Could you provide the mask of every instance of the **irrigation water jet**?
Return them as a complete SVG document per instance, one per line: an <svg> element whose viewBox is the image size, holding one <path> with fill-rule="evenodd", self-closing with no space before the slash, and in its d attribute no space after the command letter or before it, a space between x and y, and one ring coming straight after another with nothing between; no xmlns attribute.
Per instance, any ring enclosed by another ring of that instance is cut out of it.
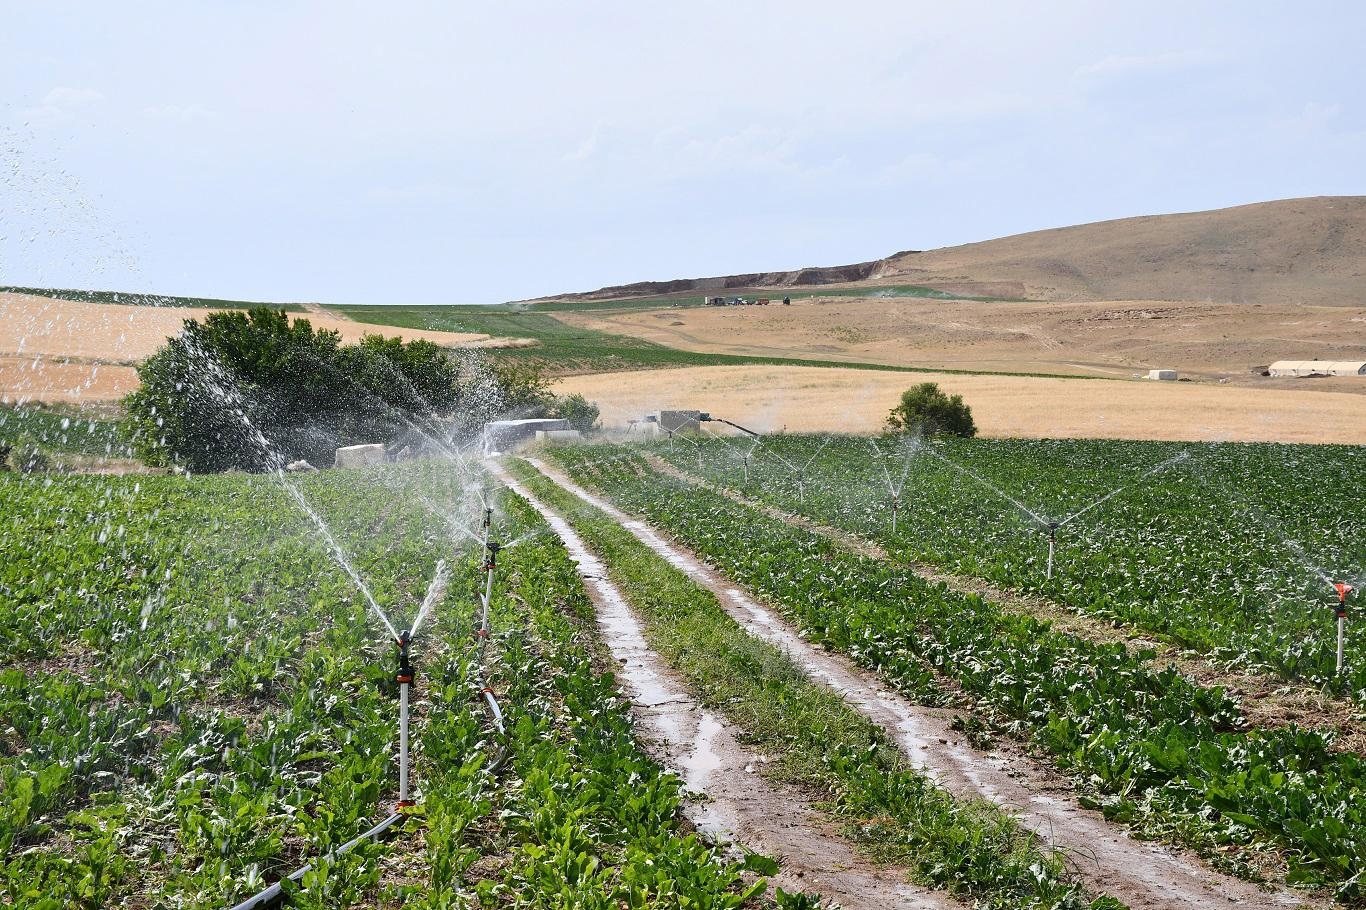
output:
<svg viewBox="0 0 1366 910"><path fill-rule="evenodd" d="M885 463L885 455L877 445L875 440L871 437L867 440L875 453L876 460L883 473L884 478L889 491L891 502L891 530L893 535L897 533L898 515L901 505L901 496L909 475L910 457L918 447L918 441L920 437L915 437L916 443L909 445L903 443L903 462L901 476L898 483L894 483Z"/></svg>

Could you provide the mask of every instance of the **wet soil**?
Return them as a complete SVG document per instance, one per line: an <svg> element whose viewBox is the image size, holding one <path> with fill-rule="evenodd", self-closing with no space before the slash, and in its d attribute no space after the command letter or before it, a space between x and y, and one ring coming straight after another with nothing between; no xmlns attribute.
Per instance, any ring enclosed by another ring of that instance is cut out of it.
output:
<svg viewBox="0 0 1366 910"><path fill-rule="evenodd" d="M925 563L897 560L926 580L941 583L954 592L977 595L1013 613L1024 614L1049 622L1055 629L1096 643L1120 643L1131 649L1150 649L1156 653L1147 665L1157 671L1172 665L1191 682L1204 687L1222 687L1238 701L1249 727L1276 729L1292 725L1334 734L1333 749L1366 755L1366 709L1348 699L1330 697L1320 690L1265 674L1224 669L1172 644L1144 636L1140 631L1091 617L1041 597L1025 595L980 579L952 574ZM682 470L657 456L645 455L646 460L661 473L707 489L774 519L811 531L864 556L881 561L893 561L893 557L877 543L750 498Z"/></svg>
<svg viewBox="0 0 1366 910"><path fill-rule="evenodd" d="M694 797L685 806L685 815L699 830L722 842L738 842L747 848L781 860L782 869L770 882L789 891L815 891L847 908L961 908L950 896L909 884L905 868L872 864L857 855L832 822L820 814L797 790L762 777L753 770L763 762L739 743L736 729L692 698L683 682L645 642L641 625L618 588L607 577L606 568L565 521L499 467L492 468L506 486L527 500L553 528L578 566L597 614L598 630L618 665L616 671L657 759L677 771Z"/></svg>
<svg viewBox="0 0 1366 910"><path fill-rule="evenodd" d="M1113 896L1133 908L1274 908L1319 905L1303 896L1283 889L1265 889L1211 870L1194 856L1172 847L1138 841L1096 812L1080 806L1068 779L1011 744L998 744L986 752L970 746L952 726L955 711L923 707L887 689L875 675L804 640L791 626L688 551L534 459L528 461L571 493L610 515L647 546L716 596L723 608L750 633L782 650L814 680L839 692L855 708L883 728L899 743L907 756L946 790L959 797L984 799L1004 809L1047 844L1066 853L1077 875L1090 889Z"/></svg>

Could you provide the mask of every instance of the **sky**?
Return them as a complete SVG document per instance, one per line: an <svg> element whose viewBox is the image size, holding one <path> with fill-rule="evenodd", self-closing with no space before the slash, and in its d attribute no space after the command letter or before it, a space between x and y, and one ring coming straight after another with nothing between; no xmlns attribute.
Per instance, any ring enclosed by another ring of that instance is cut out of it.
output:
<svg viewBox="0 0 1366 910"><path fill-rule="evenodd" d="M255 300L417 304L497 302L628 282L849 263L1069 224L1303 196L1362 194L1366 167L1366 5L1353 3L751 2L264 2L0 2L0 284L89 288Z"/></svg>

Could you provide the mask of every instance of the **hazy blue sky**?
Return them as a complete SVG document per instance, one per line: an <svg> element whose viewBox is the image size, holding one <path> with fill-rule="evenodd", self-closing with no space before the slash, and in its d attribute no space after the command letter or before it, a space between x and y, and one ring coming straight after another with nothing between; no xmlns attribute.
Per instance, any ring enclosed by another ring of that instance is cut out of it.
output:
<svg viewBox="0 0 1366 910"><path fill-rule="evenodd" d="M631 281L850 262L1042 228L1130 215L1203 209L1301 195L1362 193L1366 162L1366 13L1361 3L1077 3L837 2L386 3L296 2L50 3L0 1L0 283L95 287L255 299L426 303L494 301Z"/></svg>

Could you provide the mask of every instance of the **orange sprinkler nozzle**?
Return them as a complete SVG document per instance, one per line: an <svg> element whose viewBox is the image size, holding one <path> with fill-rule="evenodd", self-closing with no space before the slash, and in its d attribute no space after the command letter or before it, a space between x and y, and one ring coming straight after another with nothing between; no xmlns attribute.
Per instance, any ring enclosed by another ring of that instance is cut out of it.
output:
<svg viewBox="0 0 1366 910"><path fill-rule="evenodd" d="M1352 585L1344 583L1334 583L1333 586L1337 592L1339 597L1340 603L1344 603L1348 594L1355 589Z"/></svg>

